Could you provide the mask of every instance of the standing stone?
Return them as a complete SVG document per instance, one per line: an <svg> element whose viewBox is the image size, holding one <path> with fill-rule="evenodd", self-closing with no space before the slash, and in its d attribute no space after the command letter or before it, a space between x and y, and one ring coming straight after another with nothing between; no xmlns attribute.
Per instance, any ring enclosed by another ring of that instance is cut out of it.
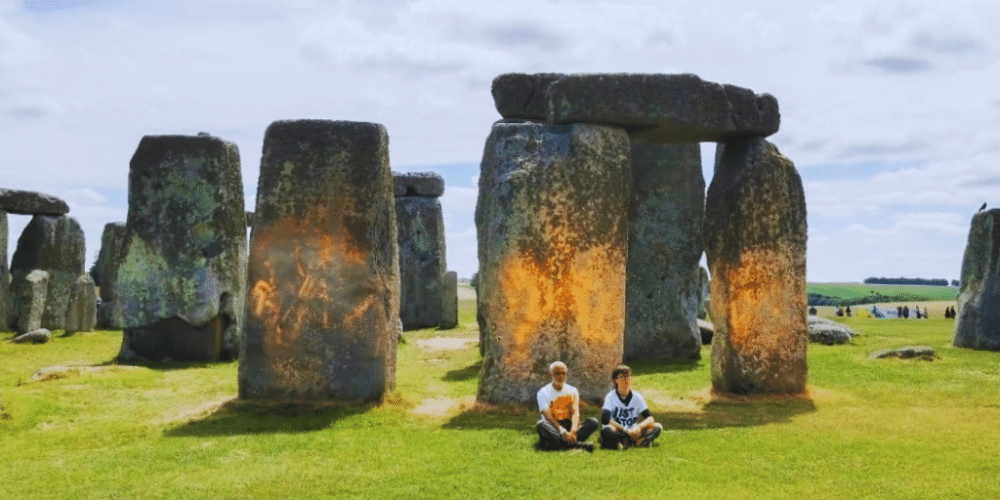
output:
<svg viewBox="0 0 1000 500"><path fill-rule="evenodd" d="M245 285L246 245L246 224L239 152L235 144L209 135L193 136L144 136L130 162L129 187L129 208L111 315L112 320L121 319L124 332L120 359L130 359L137 355L150 360L203 361L226 360L236 355L242 322L242 309Z"/></svg>
<svg viewBox="0 0 1000 500"><path fill-rule="evenodd" d="M967 243L963 258L961 273L961 286L958 296L958 311L954 329L954 346L983 350L1000 351L1000 208L984 211L980 211L973 216Z"/></svg>
<svg viewBox="0 0 1000 500"><path fill-rule="evenodd" d="M48 274L48 290L41 327L51 330L63 329L71 290L74 283L79 275L84 273L85 253L85 236L80 226L74 218L66 216L35 215L25 227L18 241L17 247L11 261L12 288L17 289L22 286L26 275L35 270L45 270ZM15 305L14 311L21 309Z"/></svg>
<svg viewBox="0 0 1000 500"><path fill-rule="evenodd" d="M760 138L747 138L720 143L717 150L715 173L707 194L704 241L711 278L711 310L715 332L712 348L712 382L715 390L734 394L799 393L805 390L807 375L806 350L807 341L805 271L806 231L806 206L801 180L793 164L770 143Z"/></svg>
<svg viewBox="0 0 1000 500"><path fill-rule="evenodd" d="M9 328L8 317L8 309L10 305L9 289L10 287L10 277L8 261L8 216L6 211L0 209L0 330L6 330Z"/></svg>
<svg viewBox="0 0 1000 500"><path fill-rule="evenodd" d="M114 315L115 310L114 303L117 298L117 277L124 249L126 223L122 222L113 222L105 225L101 240L102 244L96 263L101 302L97 312L98 316L97 321L98 327L118 329L123 327L122 317Z"/></svg>
<svg viewBox="0 0 1000 500"><path fill-rule="evenodd" d="M246 399L287 399L376 400L394 386L396 345L399 334L399 268L393 181L389 165L387 132L381 124L339 121L304 120L272 122L265 134L248 270L249 296L246 307L247 320L239 368L239 397Z"/></svg>
<svg viewBox="0 0 1000 500"><path fill-rule="evenodd" d="M24 334L41 329L45 306L47 300L49 276L48 272L41 270L33 270L26 275L20 288L20 295L17 328L18 334Z"/></svg>
<svg viewBox="0 0 1000 500"><path fill-rule="evenodd" d="M445 237L442 208L438 198L444 192L444 181L437 173L394 173L396 222L398 233L400 287L400 316L405 330L439 326L441 321L442 279L446 270Z"/></svg>
<svg viewBox="0 0 1000 500"><path fill-rule="evenodd" d="M83 273L77 279L71 291L67 315L64 328L66 333L86 332L94 330L97 318L97 294L95 285L89 274Z"/></svg>
<svg viewBox="0 0 1000 500"><path fill-rule="evenodd" d="M625 360L644 359L700 359L701 335L697 321L701 298L701 280L699 263L702 253L702 231L705 191L699 144L656 144L633 139L631 145L632 191L629 213L628 274L626 297L627 315L624 344Z"/></svg>
<svg viewBox="0 0 1000 500"><path fill-rule="evenodd" d="M457 273L453 271L449 271L444 274L442 282L441 321L439 327L442 329L448 329L455 328L458 324L458 284Z"/></svg>
<svg viewBox="0 0 1000 500"><path fill-rule="evenodd" d="M476 216L480 257L479 288L480 320L485 328L485 354L477 398L486 403L526 403L534 400L538 388L549 382L548 365L557 359L566 362L570 369L569 383L577 387L583 400L599 401L611 387L610 372L622 361L625 318L625 285L630 175L628 136L623 129L589 124L550 125L496 122L484 148Z"/></svg>

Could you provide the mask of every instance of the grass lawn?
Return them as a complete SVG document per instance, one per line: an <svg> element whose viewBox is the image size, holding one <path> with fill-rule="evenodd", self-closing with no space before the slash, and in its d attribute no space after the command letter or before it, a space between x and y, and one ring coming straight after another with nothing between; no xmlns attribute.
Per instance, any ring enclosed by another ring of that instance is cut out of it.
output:
<svg viewBox="0 0 1000 500"><path fill-rule="evenodd" d="M846 300L878 294L885 296L891 296L909 294L913 296L915 300L940 301L955 301L959 290L957 287L916 285L892 285L853 283L847 282L843 283L807 283L807 293L816 293L831 297L838 297Z"/></svg>
<svg viewBox="0 0 1000 500"><path fill-rule="evenodd" d="M703 347L701 362L633 363L636 389L642 392L665 429L657 447L619 452L537 452L534 408L479 408L474 403L480 362L473 302L463 300L460 329L410 332L399 347L397 388L381 405L346 407L332 405L243 403L236 401L236 363L125 366L111 364L120 344L121 332L104 331L59 338L46 345L9 345L13 333L0 333L0 451L5 462L0 471L0 497L7 499L73 499L386 498L656 498L1000 498L1000 353L951 348L952 322L938 317L923 321L883 320L855 317L842 320L861 334L852 346L809 346L810 396L798 399L723 400L710 397L709 347ZM941 359L933 361L871 360L867 356L875 350L914 344L934 346ZM56 372L36 381L31 376L41 369L57 365L95 368ZM586 408L585 416L597 416L598 408Z"/></svg>

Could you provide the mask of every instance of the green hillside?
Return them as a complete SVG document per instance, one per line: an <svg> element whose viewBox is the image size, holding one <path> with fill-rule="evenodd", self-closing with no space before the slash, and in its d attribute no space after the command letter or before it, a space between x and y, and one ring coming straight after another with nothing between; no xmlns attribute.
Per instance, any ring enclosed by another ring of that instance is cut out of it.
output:
<svg viewBox="0 0 1000 500"><path fill-rule="evenodd" d="M959 288L947 286L897 285L866 284L855 282L856 283L807 283L807 291L810 305L842 305L905 301L930 301L955 300Z"/></svg>

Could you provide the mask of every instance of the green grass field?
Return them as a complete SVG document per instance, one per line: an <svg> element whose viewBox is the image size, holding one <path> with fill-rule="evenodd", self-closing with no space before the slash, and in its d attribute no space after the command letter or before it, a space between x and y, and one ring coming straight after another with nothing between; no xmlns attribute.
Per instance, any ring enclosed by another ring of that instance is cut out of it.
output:
<svg viewBox="0 0 1000 500"><path fill-rule="evenodd" d="M952 322L939 317L923 321L883 320L855 317L843 320L861 334L852 346L809 346L809 394L808 398L713 399L710 395L709 347L703 347L701 362L634 363L634 382L666 429L655 448L615 452L536 452L533 408L481 408L474 404L480 361L472 302L463 300L459 330L411 332L399 347L397 389L379 406L243 403L236 400L236 363L124 366L112 365L122 334L106 331L63 337L43 346L7 344L13 333L0 334L0 454L0 497L7 499L108 499L491 498L787 498L1000 498L1000 353L951 348ZM871 351L912 344L932 345L941 358L934 361L871 360ZM32 380L37 370L57 365L94 368ZM584 414L597 416L598 408L586 408Z"/></svg>
<svg viewBox="0 0 1000 500"><path fill-rule="evenodd" d="M827 296L845 299L853 299L877 294L885 296L890 296L904 294L909 294L913 296L912 300L933 301L955 300L959 288L944 286L898 285L889 285L854 283L807 283L807 293L816 293Z"/></svg>

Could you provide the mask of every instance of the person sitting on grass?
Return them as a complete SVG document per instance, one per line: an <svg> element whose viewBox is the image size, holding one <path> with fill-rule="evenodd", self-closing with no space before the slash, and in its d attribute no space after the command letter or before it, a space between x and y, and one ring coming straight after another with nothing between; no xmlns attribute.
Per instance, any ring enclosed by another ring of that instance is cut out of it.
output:
<svg viewBox="0 0 1000 500"><path fill-rule="evenodd" d="M612 378L615 388L606 395L603 406L601 420L604 425L601 432L601 448L611 449L626 448L634 446L649 447L662 431L662 425L653 418L643 397L637 392L632 390L631 381L631 369L626 365L620 365L612 372Z"/></svg>
<svg viewBox="0 0 1000 500"><path fill-rule="evenodd" d="M541 448L547 450L583 449L589 452L593 452L593 444L586 442L587 438L600 426L593 416L581 422L579 403L579 393L576 388L566 383L568 376L567 366L562 361L556 361L548 366L552 382L541 388L537 393L537 401L541 418L536 427L539 435Z"/></svg>

